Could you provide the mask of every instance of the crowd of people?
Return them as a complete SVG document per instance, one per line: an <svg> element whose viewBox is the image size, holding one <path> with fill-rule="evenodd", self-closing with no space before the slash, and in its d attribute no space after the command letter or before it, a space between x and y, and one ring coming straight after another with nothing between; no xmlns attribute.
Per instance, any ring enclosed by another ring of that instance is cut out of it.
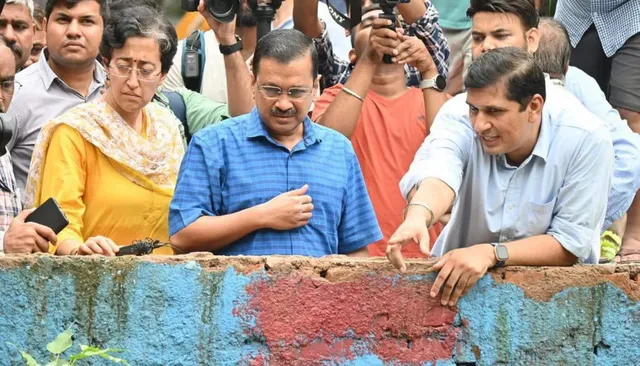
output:
<svg viewBox="0 0 640 366"><path fill-rule="evenodd" d="M0 14L0 110L15 121L15 130L0 160L0 247L6 253L48 252L57 255L116 255L121 247L147 237L165 244L153 254L180 254L201 251L222 255L386 256L395 267L404 272L407 257L438 257L433 269L439 272L430 295L453 307L490 268L507 265L568 265L640 258L640 152L640 0L558 1L556 19L539 17L539 0L414 0L396 5L397 23L381 15L383 11L377 1L363 1L361 23L344 30L319 0L285 0L273 21L273 30L257 40L255 18L245 0L241 16L229 23L217 21L200 1L199 10L211 29L180 40L155 0L48 0L43 10L29 0L8 0ZM29 213L53 196L70 223L60 232L27 220Z"/></svg>

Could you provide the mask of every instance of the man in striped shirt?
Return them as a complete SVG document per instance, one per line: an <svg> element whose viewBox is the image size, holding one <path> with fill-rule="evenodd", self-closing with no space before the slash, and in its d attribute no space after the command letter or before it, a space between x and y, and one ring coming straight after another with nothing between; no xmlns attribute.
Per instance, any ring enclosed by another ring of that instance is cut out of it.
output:
<svg viewBox="0 0 640 366"><path fill-rule="evenodd" d="M194 135L182 164L169 216L171 243L183 252L208 251L222 255L301 255L318 257L332 254L367 255L367 245L382 238L356 156L348 139L337 132L312 123L307 116L317 85L318 58L312 40L296 30L274 30L260 40L256 48L253 63L253 90L257 107L249 114L230 119L202 130Z"/></svg>

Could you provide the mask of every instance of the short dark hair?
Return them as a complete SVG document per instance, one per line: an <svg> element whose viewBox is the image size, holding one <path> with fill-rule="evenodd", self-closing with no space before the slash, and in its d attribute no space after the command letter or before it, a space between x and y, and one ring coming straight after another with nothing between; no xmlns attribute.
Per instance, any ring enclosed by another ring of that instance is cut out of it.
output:
<svg viewBox="0 0 640 366"><path fill-rule="evenodd" d="M83 1L94 1L100 4L100 11L102 19L106 23L108 16L108 10L106 2L102 0L47 0L45 8L45 14L48 20L51 14L56 6L58 6L62 3L67 9L71 9L79 3Z"/></svg>
<svg viewBox="0 0 640 366"><path fill-rule="evenodd" d="M178 41L176 31L169 21L165 18L163 13L158 11L156 8L144 4L140 5L133 2L132 6L127 5L120 7L112 7L110 11L110 18L104 29L103 39L100 48L101 55L106 59L107 63L111 60L113 50L122 48L126 42L128 38L135 37L151 38L156 40L159 44L161 56L161 72L165 74L169 71L176 53Z"/></svg>
<svg viewBox="0 0 640 366"><path fill-rule="evenodd" d="M507 99L519 103L522 112L537 93L546 100L545 78L542 71L528 52L522 49L514 47L505 47L491 50L483 54L471 63L464 81L465 87L469 89L485 88L502 81L504 82Z"/></svg>
<svg viewBox="0 0 640 366"><path fill-rule="evenodd" d="M282 29L271 31L257 42L253 59L253 74L257 77L259 71L260 61L264 58L271 58L280 63L286 64L294 60L304 57L310 53L312 61L312 68L311 72L315 83L318 73L318 54L312 39L308 37L299 31L292 29Z"/></svg>
<svg viewBox="0 0 640 366"><path fill-rule="evenodd" d="M534 54L534 58L542 71L549 74L551 78L563 80L571 57L571 45L569 35L565 27L559 22L552 18L546 17L541 19L539 26L540 40L538 49Z"/></svg>
<svg viewBox="0 0 640 366"><path fill-rule="evenodd" d="M470 0L470 6L466 13L468 17L473 18L476 13L481 12L512 14L516 15L521 21L526 30L537 27L539 22L539 16L533 0Z"/></svg>

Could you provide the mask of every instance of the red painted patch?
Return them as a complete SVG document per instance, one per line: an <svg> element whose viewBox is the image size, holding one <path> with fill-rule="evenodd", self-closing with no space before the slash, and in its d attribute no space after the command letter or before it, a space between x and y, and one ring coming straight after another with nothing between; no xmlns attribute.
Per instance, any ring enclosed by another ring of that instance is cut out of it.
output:
<svg viewBox="0 0 640 366"><path fill-rule="evenodd" d="M270 361L276 364L292 362L304 362L353 359L356 355L351 347L355 339L367 344L366 353L372 352L385 361L394 361L406 363L422 363L430 361L447 360L451 358L458 330L453 324L455 312L442 306L428 295L431 283L401 279L394 281L390 278L372 277L360 278L352 282L330 283L296 275L259 281L249 285L247 289L251 297L246 308L236 309L238 315L255 317L257 323L254 332L264 337L271 352Z"/></svg>

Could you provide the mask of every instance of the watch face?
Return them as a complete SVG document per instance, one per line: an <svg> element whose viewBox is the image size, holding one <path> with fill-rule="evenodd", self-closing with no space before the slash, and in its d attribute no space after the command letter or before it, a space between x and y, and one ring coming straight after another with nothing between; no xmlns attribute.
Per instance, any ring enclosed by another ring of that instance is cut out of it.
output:
<svg viewBox="0 0 640 366"><path fill-rule="evenodd" d="M447 86L446 80L442 75L438 75L435 80L435 83L438 89L440 90L444 90L446 88L446 84Z"/></svg>
<svg viewBox="0 0 640 366"><path fill-rule="evenodd" d="M504 261L508 260L509 257L507 248L506 247L502 245L498 245L497 247L496 245L496 254L499 260Z"/></svg>

